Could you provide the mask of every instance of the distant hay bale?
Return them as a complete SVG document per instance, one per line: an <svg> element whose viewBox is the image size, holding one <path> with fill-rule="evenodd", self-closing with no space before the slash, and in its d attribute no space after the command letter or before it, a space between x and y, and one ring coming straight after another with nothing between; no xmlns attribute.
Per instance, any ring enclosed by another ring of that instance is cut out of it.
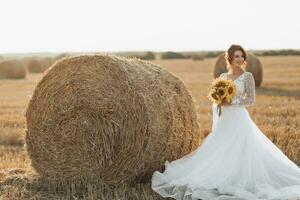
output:
<svg viewBox="0 0 300 200"><path fill-rule="evenodd" d="M45 58L33 58L29 60L28 60L27 64L27 68L28 72L33 73L42 73L48 69L51 65L52 63L52 59L47 57Z"/></svg>
<svg viewBox="0 0 300 200"><path fill-rule="evenodd" d="M191 59L197 61L201 61L205 59L204 55L202 54L192 54L191 57Z"/></svg>
<svg viewBox="0 0 300 200"><path fill-rule="evenodd" d="M0 79L21 79L26 77L26 69L22 62L21 62L17 60L5 60L1 62L0 63Z"/></svg>
<svg viewBox="0 0 300 200"><path fill-rule="evenodd" d="M45 74L35 89L26 111L26 147L35 170L43 176L60 178L64 180L83 180L90 181L95 179L107 184L120 182L131 183L150 181L153 171L162 167L166 159L171 160L177 159L197 148L200 141L199 127L192 97L181 80L162 68L149 62L138 59L132 59L111 55L85 55L65 58L56 62Z"/></svg>
<svg viewBox="0 0 300 200"><path fill-rule="evenodd" d="M254 54L247 52L247 63L246 68L245 70L250 72L252 73L255 80L255 84L256 86L260 86L263 80L263 69L262 65L260 61ZM219 77L220 74L226 72L227 72L226 66L225 53L221 53L217 58L217 60L214 67L214 78Z"/></svg>
<svg viewBox="0 0 300 200"><path fill-rule="evenodd" d="M125 55L125 57L132 58L138 58L144 60L154 60L155 58L155 54L153 52L149 51L141 53L130 53L127 55Z"/></svg>
<svg viewBox="0 0 300 200"><path fill-rule="evenodd" d="M155 53L151 52L152 51L148 51L142 55L141 58L141 59L146 60L155 60L155 57L156 59Z"/></svg>
<svg viewBox="0 0 300 200"><path fill-rule="evenodd" d="M258 58L253 54L248 53L248 55L246 55L250 57L250 59L247 59L246 71L248 71L252 73L254 77L256 86L260 86L263 80L263 69L262 64Z"/></svg>

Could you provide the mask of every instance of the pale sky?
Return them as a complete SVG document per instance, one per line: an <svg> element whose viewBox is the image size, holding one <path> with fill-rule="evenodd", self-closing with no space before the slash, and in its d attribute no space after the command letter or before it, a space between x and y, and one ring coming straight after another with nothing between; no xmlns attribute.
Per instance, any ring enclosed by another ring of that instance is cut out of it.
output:
<svg viewBox="0 0 300 200"><path fill-rule="evenodd" d="M56 52L81 51L141 51L145 50L156 51L223 50L233 43L240 44L247 49L285 49L289 48L300 49L300 0L182 0L108 0L104 1L98 0L25 0L0 0L0 53Z"/></svg>

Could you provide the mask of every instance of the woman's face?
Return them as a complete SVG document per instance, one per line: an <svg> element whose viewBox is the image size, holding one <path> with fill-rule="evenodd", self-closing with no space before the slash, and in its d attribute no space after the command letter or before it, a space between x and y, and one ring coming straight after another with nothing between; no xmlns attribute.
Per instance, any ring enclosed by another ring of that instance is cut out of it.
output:
<svg viewBox="0 0 300 200"><path fill-rule="evenodd" d="M236 66L240 66L243 65L244 61L243 52L240 50L236 50L234 53L233 57L232 64Z"/></svg>

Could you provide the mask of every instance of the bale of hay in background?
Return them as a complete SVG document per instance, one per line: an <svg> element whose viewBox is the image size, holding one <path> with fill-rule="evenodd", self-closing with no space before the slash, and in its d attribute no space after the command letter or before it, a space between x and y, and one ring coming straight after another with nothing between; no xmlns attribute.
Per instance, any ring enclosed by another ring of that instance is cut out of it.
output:
<svg viewBox="0 0 300 200"><path fill-rule="evenodd" d="M5 60L0 62L0 79L21 79L26 77L26 69L22 62L21 62L17 60Z"/></svg>
<svg viewBox="0 0 300 200"><path fill-rule="evenodd" d="M260 61L254 54L247 52L247 63L246 68L245 70L252 73L255 80L255 84L256 86L260 86L263 80L263 67ZM214 78L218 78L221 73L227 72L226 66L225 53L221 53L217 58L214 68Z"/></svg>
<svg viewBox="0 0 300 200"><path fill-rule="evenodd" d="M148 52L138 53L130 53L127 55L125 55L125 57L132 58L138 58L144 60L154 60L155 58L155 54L153 52L149 51Z"/></svg>
<svg viewBox="0 0 300 200"><path fill-rule="evenodd" d="M58 61L50 67L36 87L33 95L29 102L26 112L26 147L30 157L32 165L38 173L46 177L52 177L64 180L75 180L88 181L95 180L103 183L112 184L121 182L128 183L149 182L154 171L163 169L164 161L177 159L198 148L200 141L199 127L192 97L181 80L162 68L149 62L138 59L129 59L117 56L99 55L84 55L65 58Z"/></svg>
<svg viewBox="0 0 300 200"><path fill-rule="evenodd" d="M46 58L33 58L29 60L28 60L27 64L27 68L28 72L33 73L42 73L46 71L51 65L53 61L52 62L52 58L48 57L44 57Z"/></svg>
<svg viewBox="0 0 300 200"><path fill-rule="evenodd" d="M203 54L199 54L195 53L191 55L191 59L197 61L201 61L205 59L204 55Z"/></svg>
<svg viewBox="0 0 300 200"><path fill-rule="evenodd" d="M249 59L247 59L246 71L248 71L252 73L254 77L256 86L260 86L263 80L263 67L261 62L260 61L254 54L248 53L247 56L251 58Z"/></svg>
<svg viewBox="0 0 300 200"><path fill-rule="evenodd" d="M155 60L156 56L154 55L156 54L150 51L147 51L147 52L143 54L140 58L140 59L147 60Z"/></svg>

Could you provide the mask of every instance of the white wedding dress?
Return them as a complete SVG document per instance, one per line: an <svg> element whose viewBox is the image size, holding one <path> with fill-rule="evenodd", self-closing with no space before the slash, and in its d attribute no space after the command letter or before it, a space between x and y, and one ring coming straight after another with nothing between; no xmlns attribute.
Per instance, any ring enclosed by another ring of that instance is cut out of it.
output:
<svg viewBox="0 0 300 200"><path fill-rule="evenodd" d="M165 170L163 173L156 171L152 174L151 188L163 197L169 197L179 200L225 200L286 199L293 200L300 199L300 168L293 162L274 144L265 136L252 120L245 106L253 105L255 101L255 85L253 75L249 72L245 72L233 81L237 87L237 95L233 98L232 105L226 106L222 106L222 112L220 116L217 115L217 108L216 104L212 104L213 118L212 132L207 136L203 142L197 149L177 160L170 162L165 160ZM223 73L219 76L227 80L227 73Z"/></svg>

